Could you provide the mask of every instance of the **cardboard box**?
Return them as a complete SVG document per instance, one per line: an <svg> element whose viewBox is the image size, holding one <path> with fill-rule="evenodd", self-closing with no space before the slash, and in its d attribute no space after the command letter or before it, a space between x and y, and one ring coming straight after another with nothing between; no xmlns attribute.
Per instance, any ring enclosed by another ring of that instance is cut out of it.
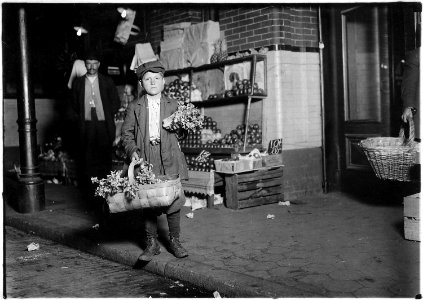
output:
<svg viewBox="0 0 423 300"><path fill-rule="evenodd" d="M404 197L404 237L409 240L420 241L420 201L420 193Z"/></svg>
<svg viewBox="0 0 423 300"><path fill-rule="evenodd" d="M249 160L239 160L229 161L219 160L215 160L214 163L215 163L216 171L217 172L232 174L248 171L252 170L253 164L254 163L247 161Z"/></svg>
<svg viewBox="0 0 423 300"><path fill-rule="evenodd" d="M278 166L282 165L283 163L282 154L274 154L276 155L272 155L262 156L262 163L263 167Z"/></svg>

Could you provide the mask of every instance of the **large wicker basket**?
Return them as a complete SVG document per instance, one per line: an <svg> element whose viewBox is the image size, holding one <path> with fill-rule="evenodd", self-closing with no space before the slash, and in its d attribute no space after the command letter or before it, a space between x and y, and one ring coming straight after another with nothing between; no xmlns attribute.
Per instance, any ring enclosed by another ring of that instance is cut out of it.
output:
<svg viewBox="0 0 423 300"><path fill-rule="evenodd" d="M378 137L370 138L360 141L359 145L363 150L374 172L379 179L402 181L411 181L410 172L411 167L415 164L415 160L418 143L414 142L414 123L412 119L408 121L410 126L409 135L409 139L405 138L404 129L401 127L399 137Z"/></svg>
<svg viewBox="0 0 423 300"><path fill-rule="evenodd" d="M182 187L179 176L172 176L166 178L167 181L161 183L153 184L139 185L137 196L133 199L126 197L124 193L118 193L107 198L106 200L109 207L109 211L112 213L122 212L139 209L169 206L178 198L182 190ZM134 182L134 164L130 163L128 170L128 177L131 182Z"/></svg>

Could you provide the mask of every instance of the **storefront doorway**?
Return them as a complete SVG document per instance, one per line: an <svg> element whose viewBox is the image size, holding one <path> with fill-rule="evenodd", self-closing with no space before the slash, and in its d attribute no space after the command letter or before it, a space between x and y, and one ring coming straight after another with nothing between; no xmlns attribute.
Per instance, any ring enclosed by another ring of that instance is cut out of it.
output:
<svg viewBox="0 0 423 300"><path fill-rule="evenodd" d="M405 42L404 10L399 11L397 6L371 4L359 5L350 4L334 7L323 8L322 28L325 46L324 59L326 131L327 141L327 164L329 189L365 193L386 190L386 184L375 177L362 151L357 146L360 140L374 136L395 136L399 132L401 109L400 89L401 60L404 56L405 50ZM397 46L402 43L402 47Z"/></svg>

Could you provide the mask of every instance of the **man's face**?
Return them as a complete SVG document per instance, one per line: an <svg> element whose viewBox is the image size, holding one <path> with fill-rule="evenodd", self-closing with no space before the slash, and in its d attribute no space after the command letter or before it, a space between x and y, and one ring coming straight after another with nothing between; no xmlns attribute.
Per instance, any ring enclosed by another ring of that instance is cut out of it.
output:
<svg viewBox="0 0 423 300"><path fill-rule="evenodd" d="M148 94L153 96L158 94L162 92L164 88L165 81L163 75L160 73L147 72L143 77L142 81L142 85Z"/></svg>
<svg viewBox="0 0 423 300"><path fill-rule="evenodd" d="M87 71L87 74L92 76L97 74L98 73L98 69L100 65L100 62L97 60L86 60L85 63Z"/></svg>

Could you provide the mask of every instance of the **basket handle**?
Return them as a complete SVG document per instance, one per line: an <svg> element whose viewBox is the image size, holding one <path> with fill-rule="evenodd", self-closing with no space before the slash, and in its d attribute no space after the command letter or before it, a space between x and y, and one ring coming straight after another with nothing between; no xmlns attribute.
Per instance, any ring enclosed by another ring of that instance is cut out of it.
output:
<svg viewBox="0 0 423 300"><path fill-rule="evenodd" d="M130 184L134 184L135 182L134 170L135 166L136 165L140 164L142 161L142 159L138 160L132 160L130 164L129 163L128 172L128 179Z"/></svg>
<svg viewBox="0 0 423 300"><path fill-rule="evenodd" d="M415 128L413 118L412 116L408 118L409 130L409 135L408 140L405 136L405 134L404 125L402 125L399 133L399 137L402 138L404 146L405 145L409 145L413 143L415 138Z"/></svg>

